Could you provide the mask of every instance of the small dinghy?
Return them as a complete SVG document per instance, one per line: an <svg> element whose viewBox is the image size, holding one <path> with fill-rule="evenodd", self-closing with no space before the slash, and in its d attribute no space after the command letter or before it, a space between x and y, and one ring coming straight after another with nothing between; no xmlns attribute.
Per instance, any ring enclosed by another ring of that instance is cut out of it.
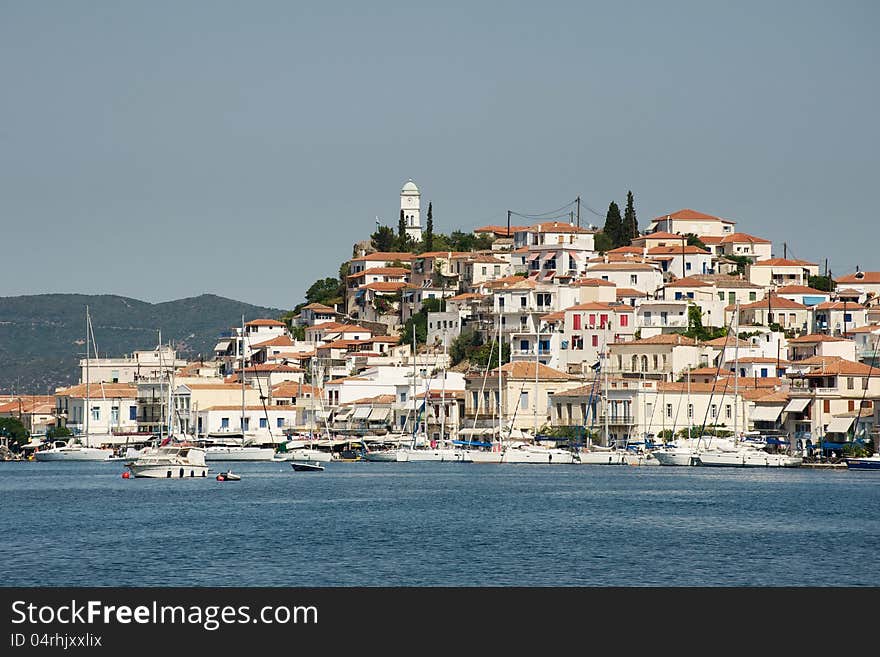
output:
<svg viewBox="0 0 880 657"><path fill-rule="evenodd" d="M238 481L241 479L241 475L236 474L229 470L229 471L217 473L216 481Z"/></svg>
<svg viewBox="0 0 880 657"><path fill-rule="evenodd" d="M312 472L317 471L323 471L325 467L317 462L310 463L308 462L292 462L291 464L292 468L296 471Z"/></svg>

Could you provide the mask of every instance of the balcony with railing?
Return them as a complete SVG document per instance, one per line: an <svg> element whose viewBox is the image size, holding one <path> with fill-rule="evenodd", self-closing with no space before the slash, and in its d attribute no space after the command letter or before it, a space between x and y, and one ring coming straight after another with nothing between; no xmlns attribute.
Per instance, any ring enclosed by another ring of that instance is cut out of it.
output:
<svg viewBox="0 0 880 657"><path fill-rule="evenodd" d="M600 414L597 419L597 424L603 425L607 416L609 426L630 426L635 425L636 421L633 415L612 414L608 415Z"/></svg>

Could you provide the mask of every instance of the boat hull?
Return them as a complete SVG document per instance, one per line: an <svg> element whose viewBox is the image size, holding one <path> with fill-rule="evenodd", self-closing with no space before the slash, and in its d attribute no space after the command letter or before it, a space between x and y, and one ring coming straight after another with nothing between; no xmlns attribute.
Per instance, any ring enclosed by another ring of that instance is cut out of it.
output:
<svg viewBox="0 0 880 657"><path fill-rule="evenodd" d="M742 451L736 452L705 452L700 455L700 465L708 467L799 467L802 463L801 457L795 457L782 454L769 454L757 450L753 452Z"/></svg>
<svg viewBox="0 0 880 657"><path fill-rule="evenodd" d="M545 450L539 449L508 449L502 455L501 463L515 463L519 464L523 463L546 464L571 464L575 462L573 453L564 450L552 449Z"/></svg>
<svg viewBox="0 0 880 657"><path fill-rule="evenodd" d="M104 450L96 448L75 448L63 449L56 450L37 451L34 455L35 461L48 462L89 461L109 461L113 455L112 450Z"/></svg>
<svg viewBox="0 0 880 657"><path fill-rule="evenodd" d="M502 462L503 453L499 451L497 452L492 451L472 450L466 449L461 451L463 451L465 460L472 463L493 463L497 464Z"/></svg>
<svg viewBox="0 0 880 657"><path fill-rule="evenodd" d="M364 455L364 460L374 462L397 462L397 450L390 450L388 451L382 451L366 452Z"/></svg>
<svg viewBox="0 0 880 657"><path fill-rule="evenodd" d="M852 458L846 459L846 464L848 469L869 470L880 470L880 457L874 456L875 457Z"/></svg>
<svg viewBox="0 0 880 657"><path fill-rule="evenodd" d="M578 453L575 462L582 464L597 465L620 465L625 464L625 454L618 452L613 452L595 451L593 452L584 452Z"/></svg>
<svg viewBox="0 0 880 657"><path fill-rule="evenodd" d="M700 457L697 453L681 452L673 452L655 451L653 457L660 466L691 466L700 465Z"/></svg>
<svg viewBox="0 0 880 657"><path fill-rule="evenodd" d="M329 462L333 460L331 453L317 449L301 448L297 448L289 452L290 456L289 460L297 462Z"/></svg>
<svg viewBox="0 0 880 657"><path fill-rule="evenodd" d="M420 462L425 461L444 462L464 462L465 458L462 450L436 449L402 449L396 451L396 458L397 462Z"/></svg>
<svg viewBox="0 0 880 657"><path fill-rule="evenodd" d="M164 479L187 478L202 478L207 477L208 467L200 465L143 465L129 464L128 467L135 478L160 478Z"/></svg>
<svg viewBox="0 0 880 657"><path fill-rule="evenodd" d="M274 459L275 453L273 449L256 447L236 447L210 447L205 450L205 460L209 462L232 461L270 461Z"/></svg>

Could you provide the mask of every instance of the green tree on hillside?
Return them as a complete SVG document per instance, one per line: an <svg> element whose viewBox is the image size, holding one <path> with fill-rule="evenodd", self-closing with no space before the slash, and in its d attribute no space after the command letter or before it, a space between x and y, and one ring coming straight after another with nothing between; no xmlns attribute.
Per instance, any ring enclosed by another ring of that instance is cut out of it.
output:
<svg viewBox="0 0 880 657"><path fill-rule="evenodd" d="M634 198L632 192L628 190L627 199L622 228L623 236L623 241L625 241L625 245L629 245L633 239L639 235L638 224L636 214L634 207Z"/></svg>
<svg viewBox="0 0 880 657"><path fill-rule="evenodd" d="M371 243L374 249L379 252L389 252L394 250L395 246L395 238L394 231L389 226L379 226L375 232L371 236Z"/></svg>
<svg viewBox="0 0 880 657"><path fill-rule="evenodd" d="M606 216L604 227L602 232L610 239L613 246L612 248L616 248L622 245L623 233L622 219L619 208L616 202L612 201L609 206Z"/></svg>
<svg viewBox="0 0 880 657"><path fill-rule="evenodd" d="M424 250L429 252L433 251L433 223L432 204L430 201L429 204L427 214L426 229L424 237Z"/></svg>

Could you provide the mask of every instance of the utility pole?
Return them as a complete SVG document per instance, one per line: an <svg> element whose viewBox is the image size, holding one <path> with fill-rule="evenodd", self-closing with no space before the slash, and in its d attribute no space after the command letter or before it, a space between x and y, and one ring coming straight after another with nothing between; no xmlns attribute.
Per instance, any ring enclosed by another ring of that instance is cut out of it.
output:
<svg viewBox="0 0 880 657"><path fill-rule="evenodd" d="M580 211L581 199L579 195L576 199L576 209L577 223L577 227L580 228Z"/></svg>
<svg viewBox="0 0 880 657"><path fill-rule="evenodd" d="M783 259L787 259L787 244L785 241L783 244L784 249L783 258Z"/></svg>
<svg viewBox="0 0 880 657"><path fill-rule="evenodd" d="M513 211L508 210L507 213L507 237L510 238L511 236L510 232L511 226L511 212Z"/></svg>

